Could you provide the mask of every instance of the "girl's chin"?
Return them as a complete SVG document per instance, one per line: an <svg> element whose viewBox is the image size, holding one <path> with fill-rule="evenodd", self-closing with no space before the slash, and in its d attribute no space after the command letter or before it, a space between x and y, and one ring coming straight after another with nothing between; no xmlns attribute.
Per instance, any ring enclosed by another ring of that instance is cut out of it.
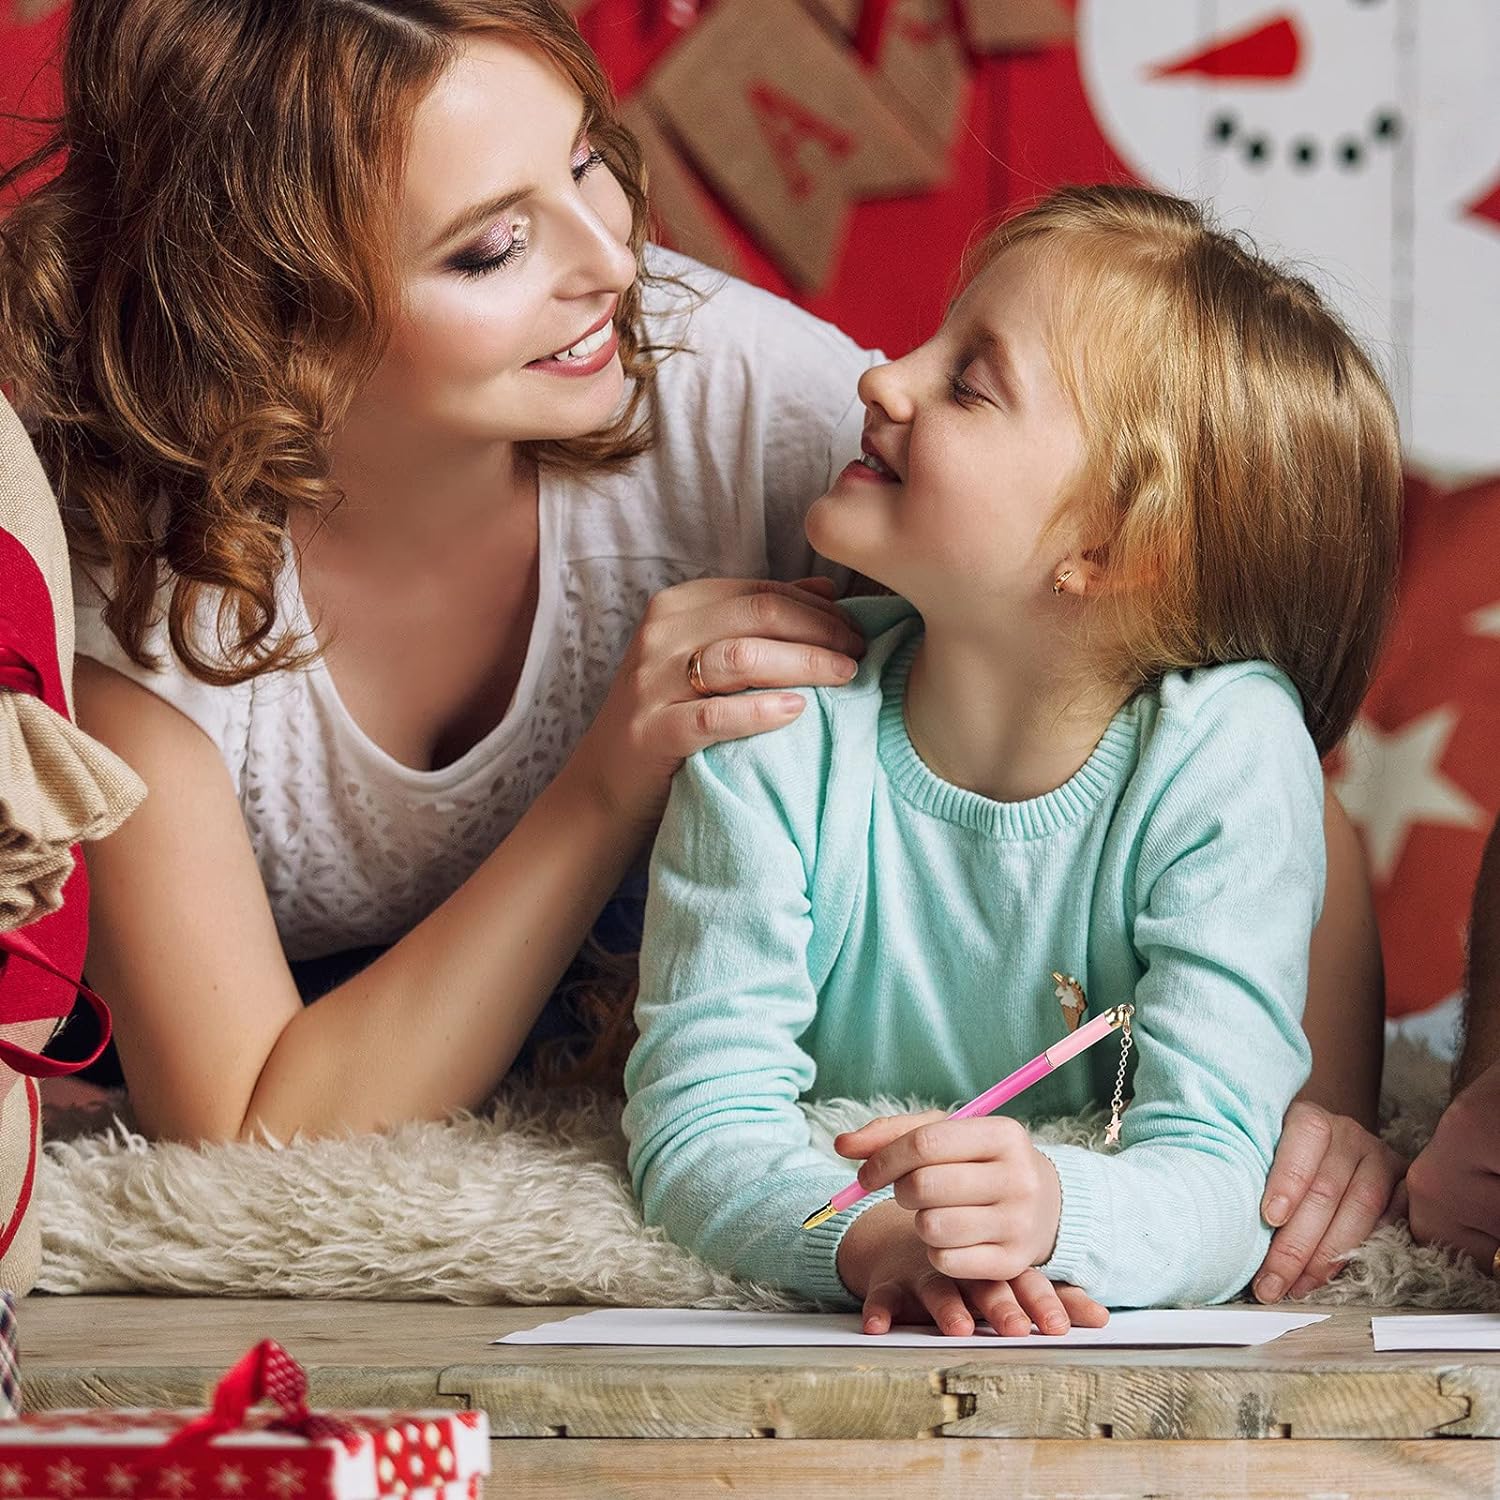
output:
<svg viewBox="0 0 1500 1500"><path fill-rule="evenodd" d="M808 510L805 523L805 533L814 550L829 561L875 578L889 563L889 550L879 543L870 514L854 504L841 491L821 496Z"/></svg>

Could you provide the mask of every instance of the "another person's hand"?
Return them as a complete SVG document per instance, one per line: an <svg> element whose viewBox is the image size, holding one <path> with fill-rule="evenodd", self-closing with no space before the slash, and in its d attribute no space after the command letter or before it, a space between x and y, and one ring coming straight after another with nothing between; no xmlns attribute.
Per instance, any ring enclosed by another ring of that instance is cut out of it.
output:
<svg viewBox="0 0 1500 1500"><path fill-rule="evenodd" d="M1500 1239L1500 1062L1492 1065L1457 1095L1445 1111L1429 1144L1412 1164L1407 1175L1410 1229L1417 1240L1450 1246L1471 1256L1483 1272L1495 1270L1495 1258Z"/></svg>
<svg viewBox="0 0 1500 1500"><path fill-rule="evenodd" d="M913 1214L890 1201L875 1205L852 1225L838 1248L840 1277L863 1302L863 1331L870 1335L886 1334L895 1324L932 1322L943 1335L961 1337L973 1334L981 1318L1003 1336L1027 1336L1034 1326L1046 1335L1062 1335L1072 1327L1103 1327L1109 1312L1074 1285L1054 1284L1038 1270L1028 1269L1008 1280L950 1278L933 1268L928 1247L916 1233Z"/></svg>
<svg viewBox="0 0 1500 1500"><path fill-rule="evenodd" d="M1392 1216L1393 1199L1406 1167L1397 1153L1349 1116L1335 1115L1318 1105L1299 1100L1290 1105L1262 1201L1262 1217L1277 1230L1252 1287L1259 1301L1272 1304L1288 1293L1297 1298L1326 1283L1340 1268L1342 1257L1362 1243L1376 1226Z"/></svg>
<svg viewBox="0 0 1500 1500"><path fill-rule="evenodd" d="M914 1226L933 1269L950 1278L1007 1281L1049 1259L1057 1237L1062 1191L1053 1165L1032 1143L1024 1125L1003 1115L956 1121L934 1112L924 1115L880 1118L835 1138L834 1149L842 1156L865 1161L856 1176L869 1192L893 1184L895 1203L914 1212Z"/></svg>
<svg viewBox="0 0 1500 1500"><path fill-rule="evenodd" d="M800 694L770 691L729 697L749 688L774 689L841 685L852 677L865 646L861 634L834 602L832 581L817 576L794 583L736 579L701 579L665 589L649 602L599 714L569 763L608 807L646 831L654 827L665 805L672 775L690 754L719 741L744 737L786 725L806 707ZM697 687L688 674L696 652L698 657Z"/></svg>

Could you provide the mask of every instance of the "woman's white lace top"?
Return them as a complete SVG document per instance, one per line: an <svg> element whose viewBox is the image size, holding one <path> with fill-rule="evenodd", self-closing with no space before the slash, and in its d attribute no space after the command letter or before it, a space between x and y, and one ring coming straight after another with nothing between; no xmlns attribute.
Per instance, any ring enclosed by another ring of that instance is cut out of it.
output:
<svg viewBox="0 0 1500 1500"><path fill-rule="evenodd" d="M658 248L650 268L688 281L698 298L669 285L648 290L645 315L651 342L684 346L660 364L658 444L619 473L579 477L543 471L539 497L539 599L522 675L502 721L457 761L433 771L413 770L390 757L352 720L322 662L223 689L194 679L171 654L163 619L146 642L162 665L154 672L131 663L103 622L98 586L77 575L77 652L114 668L178 708L212 740L230 772L287 957L295 960L398 939L451 894L499 843L561 766L598 711L648 598L673 583L713 575L795 578L815 570L801 522L806 508L857 450L862 414L854 386L873 357L836 330L783 300ZM290 546L280 588L285 617L300 633L311 634Z"/></svg>

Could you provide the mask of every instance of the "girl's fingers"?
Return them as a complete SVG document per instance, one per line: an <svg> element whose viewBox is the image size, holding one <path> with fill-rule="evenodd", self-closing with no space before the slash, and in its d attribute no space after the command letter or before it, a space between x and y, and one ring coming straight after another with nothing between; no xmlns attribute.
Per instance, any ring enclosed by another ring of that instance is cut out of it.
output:
<svg viewBox="0 0 1500 1500"><path fill-rule="evenodd" d="M1071 1325L1068 1312L1052 1282L1038 1270L1030 1267L1014 1278L1010 1284L1020 1307L1027 1318L1028 1328L1032 1323L1044 1334L1057 1336L1066 1333Z"/></svg>
<svg viewBox="0 0 1500 1500"><path fill-rule="evenodd" d="M999 1242L948 1249L928 1249L928 1261L936 1272L956 1280L1010 1280L1029 1268L1029 1259L1023 1251Z"/></svg>
<svg viewBox="0 0 1500 1500"><path fill-rule="evenodd" d="M1008 1197L1007 1188L1015 1185L994 1162L963 1161L918 1168L895 1181L895 1201L903 1207L920 1211L935 1210L990 1209ZM959 1244L978 1241L959 1238L944 1241Z"/></svg>
<svg viewBox="0 0 1500 1500"><path fill-rule="evenodd" d="M920 1124L938 1121L947 1118L942 1111L934 1110L921 1113L877 1118L854 1131L843 1132L834 1138L833 1146L839 1155L853 1159L864 1159Z"/></svg>
<svg viewBox="0 0 1500 1500"><path fill-rule="evenodd" d="M929 1274L919 1279L915 1289L918 1298L940 1332L947 1336L970 1336L976 1330L970 1310L954 1280L945 1275Z"/></svg>
<svg viewBox="0 0 1500 1500"><path fill-rule="evenodd" d="M1014 1216L989 1205L976 1205L917 1210L913 1226L919 1239L931 1249L957 1248L1002 1240L1015 1225L1011 1221ZM909 1178L897 1183L896 1200L903 1208L912 1206L902 1201L902 1188ZM960 1169L933 1169L955 1171Z"/></svg>
<svg viewBox="0 0 1500 1500"><path fill-rule="evenodd" d="M859 667L854 657L820 646L754 637L737 637L714 642L703 649L699 658L699 674L706 688L718 694L737 693L749 688L770 688L786 686L837 686L849 682Z"/></svg>
<svg viewBox="0 0 1500 1500"><path fill-rule="evenodd" d="M1326 1231L1309 1258L1300 1275L1292 1281L1290 1296L1299 1297L1326 1283L1339 1269L1344 1255L1363 1243L1385 1212L1399 1177L1399 1161L1394 1152L1374 1150L1366 1154L1360 1162Z"/></svg>
<svg viewBox="0 0 1500 1500"><path fill-rule="evenodd" d="M860 1182L868 1191L882 1187L919 1168L939 1163L994 1161L1014 1162L1030 1144L1025 1126L1010 1117L992 1116L979 1118L947 1119L917 1126L873 1154L859 1173Z"/></svg>
<svg viewBox="0 0 1500 1500"><path fill-rule="evenodd" d="M965 1282L964 1292L969 1301L999 1335L1009 1337L1028 1336L1032 1330L1032 1317L1019 1304L1010 1282Z"/></svg>
<svg viewBox="0 0 1500 1500"><path fill-rule="evenodd" d="M1055 1283L1056 1291L1073 1327L1097 1328L1105 1326L1109 1319L1108 1309L1087 1294L1083 1289L1068 1283Z"/></svg>
<svg viewBox="0 0 1500 1500"><path fill-rule="evenodd" d="M904 1290L898 1282L886 1281L871 1287L866 1296L863 1307L863 1332L872 1335L880 1335L888 1332L895 1322L906 1300Z"/></svg>

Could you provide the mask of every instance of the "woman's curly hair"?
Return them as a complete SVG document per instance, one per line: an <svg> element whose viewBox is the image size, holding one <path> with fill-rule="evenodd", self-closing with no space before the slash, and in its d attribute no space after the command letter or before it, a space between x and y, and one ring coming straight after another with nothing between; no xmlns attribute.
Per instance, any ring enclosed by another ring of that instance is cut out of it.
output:
<svg viewBox="0 0 1500 1500"><path fill-rule="evenodd" d="M66 37L62 110L44 144L0 178L0 195L60 162L60 168L0 219L0 381L9 385L60 496L74 554L107 570L105 620L134 662L155 666L143 645L165 585L171 648L195 676L221 686L307 661L317 648L278 627L276 586L289 514L298 506L326 512L340 498L329 476L328 439L381 354L400 305L388 249L414 110L470 32L506 36L543 53L581 92L589 135L629 198L638 264L647 234L643 165L636 141L620 123L608 82L565 8L551 0L75 0ZM655 362L640 329L640 278L620 300L620 353L632 396L611 427L579 439L526 445L539 463L576 469L622 464L651 445ZM213 638L195 626L203 605L216 606Z"/></svg>

